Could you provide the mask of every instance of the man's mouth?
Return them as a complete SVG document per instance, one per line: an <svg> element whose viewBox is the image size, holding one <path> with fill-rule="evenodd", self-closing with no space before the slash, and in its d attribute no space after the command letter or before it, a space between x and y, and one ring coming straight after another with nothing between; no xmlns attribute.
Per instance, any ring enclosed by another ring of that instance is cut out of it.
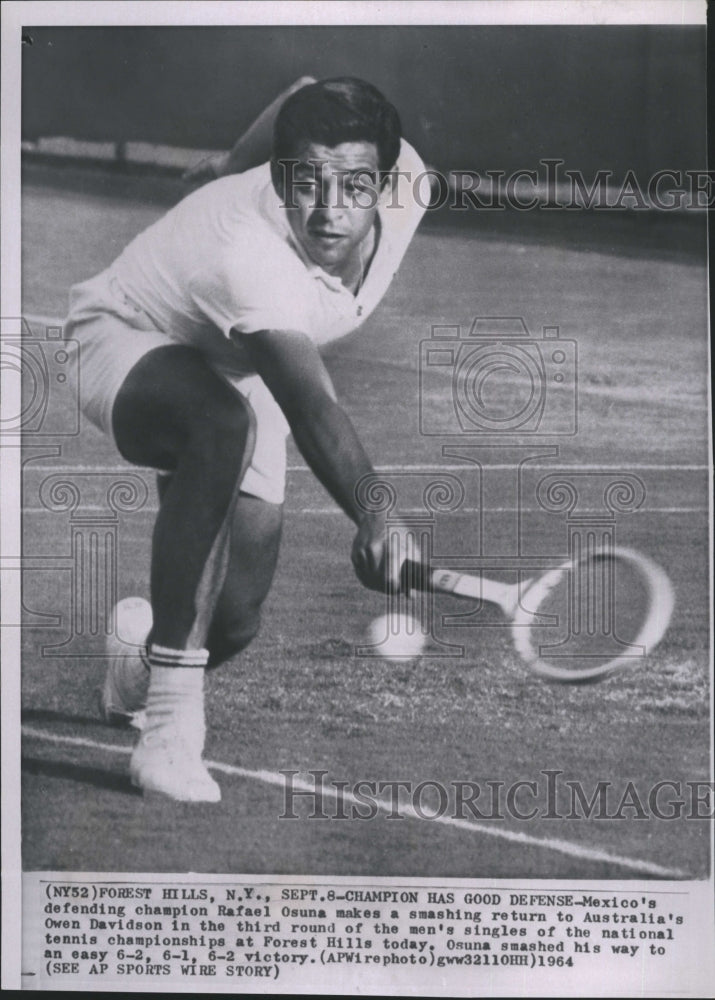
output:
<svg viewBox="0 0 715 1000"><path fill-rule="evenodd" d="M327 242L335 242L345 238L345 234L333 231L321 229L312 228L308 231L311 239Z"/></svg>

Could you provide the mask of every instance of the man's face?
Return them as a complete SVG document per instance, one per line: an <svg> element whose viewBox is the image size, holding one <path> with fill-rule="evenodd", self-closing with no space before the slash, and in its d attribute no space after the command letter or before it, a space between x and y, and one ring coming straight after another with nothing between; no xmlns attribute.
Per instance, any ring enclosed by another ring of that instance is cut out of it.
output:
<svg viewBox="0 0 715 1000"><path fill-rule="evenodd" d="M275 178L276 188L283 201L293 234L310 258L327 272L340 276L342 267L354 260L359 245L369 232L375 220L379 191L378 173L379 159L376 144L364 141L342 143L331 148L314 142L307 143L297 151L295 158L298 162L279 165Z"/></svg>

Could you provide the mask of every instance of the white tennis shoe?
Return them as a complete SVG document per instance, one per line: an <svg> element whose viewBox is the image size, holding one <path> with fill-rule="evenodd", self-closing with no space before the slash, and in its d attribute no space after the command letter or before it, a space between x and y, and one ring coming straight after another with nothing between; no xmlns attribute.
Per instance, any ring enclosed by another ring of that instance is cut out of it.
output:
<svg viewBox="0 0 715 1000"><path fill-rule="evenodd" d="M109 660L103 687L100 694L100 713L106 722L114 726L129 726L141 730L145 723L145 712L150 676L150 672L140 652L145 643L152 625L152 614L149 602L139 597L128 597L117 603L114 610L114 632L107 637L105 649Z"/></svg>
<svg viewBox="0 0 715 1000"><path fill-rule="evenodd" d="M140 788L146 793L157 793L181 802L219 802L221 798L220 786L213 779L201 758L196 739L185 739L176 725L168 724L142 733L132 755L130 763L130 775L132 784Z"/></svg>

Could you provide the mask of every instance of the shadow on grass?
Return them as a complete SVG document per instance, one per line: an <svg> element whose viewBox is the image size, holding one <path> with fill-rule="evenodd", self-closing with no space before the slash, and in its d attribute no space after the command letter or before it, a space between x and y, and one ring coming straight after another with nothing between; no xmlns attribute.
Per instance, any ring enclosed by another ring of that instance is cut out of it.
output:
<svg viewBox="0 0 715 1000"><path fill-rule="evenodd" d="M21 723L62 723L74 725L90 726L105 725L98 716L90 716L78 715L47 709L25 709L21 711Z"/></svg>
<svg viewBox="0 0 715 1000"><path fill-rule="evenodd" d="M141 791L133 786L128 775L118 774L98 768L57 761L51 761L34 758L24 757L21 762L22 771L29 774L75 781L121 793L136 796L141 796Z"/></svg>

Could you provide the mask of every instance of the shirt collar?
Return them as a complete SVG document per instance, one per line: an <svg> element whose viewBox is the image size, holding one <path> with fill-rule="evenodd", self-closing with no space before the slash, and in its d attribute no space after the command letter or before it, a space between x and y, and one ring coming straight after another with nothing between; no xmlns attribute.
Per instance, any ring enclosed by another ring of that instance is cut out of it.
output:
<svg viewBox="0 0 715 1000"><path fill-rule="evenodd" d="M269 174L267 183L261 195L261 208L264 215L293 250L302 262L310 276L323 282L333 290L343 292L356 300L360 299L369 281L377 256L383 252L388 243L383 206L378 205L378 245L373 256L370 269L356 296L344 285L339 277L330 274L312 260L296 238L286 216L286 212L274 188Z"/></svg>

